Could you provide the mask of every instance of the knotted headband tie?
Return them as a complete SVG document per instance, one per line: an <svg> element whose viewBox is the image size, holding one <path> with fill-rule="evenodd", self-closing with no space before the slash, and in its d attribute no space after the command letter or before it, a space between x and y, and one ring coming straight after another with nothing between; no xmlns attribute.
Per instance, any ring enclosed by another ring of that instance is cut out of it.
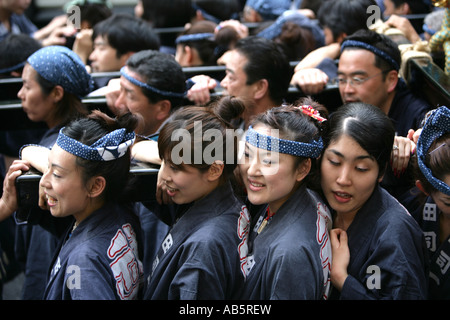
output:
<svg viewBox="0 0 450 320"><path fill-rule="evenodd" d="M133 132L129 133L123 128L112 131L95 142L92 145L88 146L74 139L67 136L63 133L64 128L62 128L59 133L56 143L62 149L74 155L90 161L109 161L117 159L125 155L128 148L134 143L135 137L135 133Z"/></svg>

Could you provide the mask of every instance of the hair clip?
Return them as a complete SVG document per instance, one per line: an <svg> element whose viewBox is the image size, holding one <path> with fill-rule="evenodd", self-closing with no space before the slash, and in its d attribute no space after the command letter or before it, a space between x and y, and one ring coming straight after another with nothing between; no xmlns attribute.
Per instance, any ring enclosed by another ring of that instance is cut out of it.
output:
<svg viewBox="0 0 450 320"><path fill-rule="evenodd" d="M445 144L447 143L443 143L440 145L430 152L429 151L429 155L430 155L434 152L447 145Z"/></svg>
<svg viewBox="0 0 450 320"><path fill-rule="evenodd" d="M320 116L320 113L311 106L309 105L302 105L302 106L295 107L300 110L305 114L309 116L322 123L323 122L327 120L327 119Z"/></svg>

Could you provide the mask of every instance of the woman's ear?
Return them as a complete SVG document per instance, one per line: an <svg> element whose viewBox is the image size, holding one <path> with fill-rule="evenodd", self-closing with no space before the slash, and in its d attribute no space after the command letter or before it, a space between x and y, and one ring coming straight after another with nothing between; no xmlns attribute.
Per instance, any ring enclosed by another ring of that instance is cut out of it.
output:
<svg viewBox="0 0 450 320"><path fill-rule="evenodd" d="M96 176L91 179L89 187L89 197L94 198L100 196L103 192L106 186L106 181L104 177L100 176Z"/></svg>
<svg viewBox="0 0 450 320"><path fill-rule="evenodd" d="M208 170L208 181L212 182L218 180L222 175L224 167L224 163L221 161L216 160L214 163L212 163Z"/></svg>
<svg viewBox="0 0 450 320"><path fill-rule="evenodd" d="M57 103L62 100L62 99L64 95L64 90L61 85L56 85L52 90L51 94L52 94L54 104L55 103Z"/></svg>
<svg viewBox="0 0 450 320"><path fill-rule="evenodd" d="M298 165L297 169L297 173L296 180L299 182L303 180L309 173L311 169L312 164L310 158L307 158L307 159L303 161Z"/></svg>

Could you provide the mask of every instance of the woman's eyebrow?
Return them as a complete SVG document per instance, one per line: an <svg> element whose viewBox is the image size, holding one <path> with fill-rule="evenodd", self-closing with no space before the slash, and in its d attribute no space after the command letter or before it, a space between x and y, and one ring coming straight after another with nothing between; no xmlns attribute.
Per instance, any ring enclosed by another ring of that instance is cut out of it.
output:
<svg viewBox="0 0 450 320"><path fill-rule="evenodd" d="M333 153L339 157L346 159L345 155L338 151L334 149L330 149L326 150L329 151ZM367 154L368 155L361 155L354 158L354 160L371 159L373 159L373 157Z"/></svg>

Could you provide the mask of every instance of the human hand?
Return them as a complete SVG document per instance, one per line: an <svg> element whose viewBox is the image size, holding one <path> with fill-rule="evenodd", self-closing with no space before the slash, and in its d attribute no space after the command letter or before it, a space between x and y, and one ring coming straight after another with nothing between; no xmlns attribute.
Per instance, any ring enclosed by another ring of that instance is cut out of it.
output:
<svg viewBox="0 0 450 320"><path fill-rule="evenodd" d="M67 40L68 39L65 38L70 37L75 35L77 31L75 28L68 26L64 26L66 27L61 27L57 28L51 32L49 36L42 40L42 46L61 45L65 45Z"/></svg>
<svg viewBox="0 0 450 320"><path fill-rule="evenodd" d="M210 101L210 90L213 90L217 84L216 80L208 76L204 75L200 75L190 78L196 83L188 90L187 97L188 99L198 105L204 104Z"/></svg>
<svg viewBox="0 0 450 320"><path fill-rule="evenodd" d="M420 128L415 131L411 129L409 131L407 137L411 140L417 145L418 140L422 131L422 128ZM414 149L413 153L415 151Z"/></svg>
<svg viewBox="0 0 450 320"><path fill-rule="evenodd" d="M120 88L121 90L120 82L120 78L115 78L110 80L105 88L104 93L107 105L114 115L120 115L127 112L128 110L125 105L119 103L119 104L116 103L120 95Z"/></svg>
<svg viewBox="0 0 450 320"><path fill-rule="evenodd" d="M230 27L234 29L237 33L240 40L241 39L246 37L249 35L249 31L248 27L237 20L226 20L219 23L215 30L216 34L220 28L226 27Z"/></svg>
<svg viewBox="0 0 450 320"><path fill-rule="evenodd" d="M72 49L82 60L86 66L90 54L92 53L93 49L93 43L92 38L93 30L91 29L83 29L77 33Z"/></svg>
<svg viewBox="0 0 450 320"><path fill-rule="evenodd" d="M3 184L3 193L0 199L0 221L4 220L13 214L18 208L17 191L15 183L16 182L16 178L23 174L23 172L28 171L31 166L27 161L21 160L15 160L11 165L8 170L5 177Z"/></svg>
<svg viewBox="0 0 450 320"><path fill-rule="evenodd" d="M295 72L291 80L291 84L300 88L303 93L307 95L311 95L319 93L324 89L328 81L328 77L326 73L319 69L313 68L308 68L304 69L301 69Z"/></svg>
<svg viewBox="0 0 450 320"><path fill-rule="evenodd" d="M341 291L345 281L348 275L347 270L348 265L350 260L350 251L348 245L348 240L347 233L341 229L337 228L330 231L330 237L332 252L332 262L330 274L330 278L332 283L334 287Z"/></svg>
<svg viewBox="0 0 450 320"><path fill-rule="evenodd" d="M420 40L420 37L410 22L406 17L402 17L397 15L391 15L387 21L384 23L389 26L397 29L400 30L411 43L414 43Z"/></svg>
<svg viewBox="0 0 450 320"><path fill-rule="evenodd" d="M415 152L416 145L411 138L407 137L395 136L393 148L391 154L391 165L393 172L394 170L394 175L398 177L403 174L408 166L411 155Z"/></svg>

